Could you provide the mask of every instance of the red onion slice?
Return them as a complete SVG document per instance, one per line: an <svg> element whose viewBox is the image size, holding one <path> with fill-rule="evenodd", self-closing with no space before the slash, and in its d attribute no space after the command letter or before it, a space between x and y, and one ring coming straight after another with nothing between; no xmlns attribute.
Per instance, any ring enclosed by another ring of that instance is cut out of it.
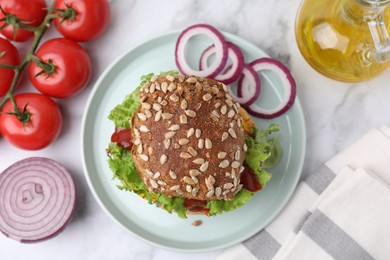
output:
<svg viewBox="0 0 390 260"><path fill-rule="evenodd" d="M238 86L237 93L243 93L242 97L238 94L237 96L231 89L232 85L229 85L228 90L229 94L233 97L233 100L239 103L244 106L250 105L258 99L260 95L261 89L261 85L260 80L255 70L250 66L245 64L242 72L242 76L238 82Z"/></svg>
<svg viewBox="0 0 390 260"><path fill-rule="evenodd" d="M245 63L244 57L241 51L237 46L230 42L227 42L228 46L228 57L232 62L231 66L230 66L222 73L215 76L214 79L223 83L227 85L233 83L239 78L242 73ZM215 46L211 44L202 54L200 60L199 66L200 70L204 70L204 69L208 68L208 62L209 58L215 54L216 50Z"/></svg>
<svg viewBox="0 0 390 260"><path fill-rule="evenodd" d="M285 113L293 104L295 100L296 94L296 84L294 79L287 67L286 67L280 62L274 59L268 58L262 58L252 61L250 64L255 71L269 70L275 73L280 79L282 83L284 91L284 95L282 100L276 107L269 109L261 107L255 103L246 106L246 110L251 114L258 117L269 119L277 117ZM245 97L247 90L246 92L244 88L242 93Z"/></svg>
<svg viewBox="0 0 390 260"><path fill-rule="evenodd" d="M218 30L211 26L206 24L198 24L189 27L182 32L178 38L176 43L175 54L175 61L179 71L183 74L191 75L195 75L201 77L209 77L213 78L221 72L225 66L228 58L228 46L222 34ZM192 69L187 62L185 58L185 46L192 36L203 34L209 37L213 42L216 47L215 54L216 58L215 62L205 69L200 71Z"/></svg>
<svg viewBox="0 0 390 260"><path fill-rule="evenodd" d="M0 176L0 231L10 238L26 243L38 242L53 237L63 230L70 221L72 215L75 209L76 195L74 183L70 175L62 165L50 159L38 157L32 157L16 162L4 171Z"/></svg>

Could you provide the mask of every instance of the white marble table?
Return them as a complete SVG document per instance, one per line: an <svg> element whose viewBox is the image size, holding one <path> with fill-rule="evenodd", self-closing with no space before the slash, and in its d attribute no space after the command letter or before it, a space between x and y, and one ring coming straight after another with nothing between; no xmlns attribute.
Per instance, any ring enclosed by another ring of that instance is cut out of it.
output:
<svg viewBox="0 0 390 260"><path fill-rule="evenodd" d="M12 163L29 156L42 156L52 158L63 164L73 174L78 194L78 207L72 222L60 235L50 240L37 244L21 244L0 235L0 260L35 259L184 259L211 259L219 253L215 251L201 254L184 254L167 251L149 245L132 236L111 220L98 205L88 187L83 174L80 151L80 138L81 120L86 101L98 77L111 62L128 49L147 38L174 29L183 28L196 23L208 23L220 29L237 35L255 44L275 58L279 59L289 66L298 84L298 94L305 114L307 133L307 150L302 177L306 176L335 153L347 146L371 128L390 123L389 84L390 70L368 82L357 84L340 83L326 78L314 71L304 60L297 48L294 35L294 20L301 0L215 0L211 1L181 0L146 0L142 1L130 0L113 0L111 4L112 10L112 17L109 29L101 38L84 45L90 54L93 61L93 78L85 91L72 99L59 101L64 119L64 127L58 140L48 148L38 151L24 151L14 148L0 137L0 172ZM25 79L18 91L34 91L29 82ZM47 37L57 36L56 30L51 30Z"/></svg>

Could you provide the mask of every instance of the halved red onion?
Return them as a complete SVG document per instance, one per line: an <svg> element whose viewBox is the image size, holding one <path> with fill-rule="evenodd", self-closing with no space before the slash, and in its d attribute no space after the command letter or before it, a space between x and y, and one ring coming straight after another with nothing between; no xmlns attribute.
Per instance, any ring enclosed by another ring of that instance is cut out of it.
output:
<svg viewBox="0 0 390 260"><path fill-rule="evenodd" d="M255 71L268 70L272 71L280 78L284 91L284 95L282 100L276 107L268 109L269 108L264 108L255 103L246 106L246 110L251 114L258 117L269 119L277 117L285 113L293 104L295 100L296 94L296 84L294 79L287 67L277 60L270 58L262 58L253 61L249 64L251 65ZM243 96L247 95L245 89L243 89Z"/></svg>
<svg viewBox="0 0 390 260"><path fill-rule="evenodd" d="M214 79L223 83L227 85L233 83L239 78L242 73L245 63L244 57L241 51L237 46L230 42L227 42L228 46L228 57L232 63L225 71L215 76L214 75ZM216 47L213 45L211 45L203 52L200 59L199 66L200 70L204 70L204 69L208 68L208 59L216 53Z"/></svg>
<svg viewBox="0 0 390 260"><path fill-rule="evenodd" d="M260 80L255 70L249 65L245 64L242 73L242 77L239 79L237 93L243 93L242 97L241 95L236 95L231 89L232 85L228 85L228 90L229 94L233 97L233 100L239 103L244 106L249 105L256 101L259 98L261 90L261 85Z"/></svg>
<svg viewBox="0 0 390 260"><path fill-rule="evenodd" d="M26 243L38 242L53 237L63 230L70 221L71 217L75 210L76 196L75 187L72 178L65 168L55 161L46 158L36 157L32 157L16 162L0 174L0 231L10 238Z"/></svg>
<svg viewBox="0 0 390 260"><path fill-rule="evenodd" d="M175 61L179 71L183 74L200 76L201 77L209 77L213 78L221 72L225 66L228 59L228 46L222 34L218 30L211 26L206 24L198 24L189 27L182 32L178 38L176 43L175 54ZM216 56L215 62L208 67L203 70L195 70L190 67L185 58L185 46L192 36L203 34L209 37L213 42L214 46L216 46L215 56Z"/></svg>

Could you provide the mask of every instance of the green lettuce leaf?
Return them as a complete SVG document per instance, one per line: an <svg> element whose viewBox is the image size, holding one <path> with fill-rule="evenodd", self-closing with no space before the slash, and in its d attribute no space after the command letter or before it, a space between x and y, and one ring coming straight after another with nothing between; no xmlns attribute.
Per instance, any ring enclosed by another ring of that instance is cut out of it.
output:
<svg viewBox="0 0 390 260"><path fill-rule="evenodd" d="M220 214L224 212L232 211L244 205L253 197L254 193L249 191L245 189L241 189L236 195L233 200L228 201L222 200L211 200L207 202L207 206L210 210L209 214L212 215Z"/></svg>

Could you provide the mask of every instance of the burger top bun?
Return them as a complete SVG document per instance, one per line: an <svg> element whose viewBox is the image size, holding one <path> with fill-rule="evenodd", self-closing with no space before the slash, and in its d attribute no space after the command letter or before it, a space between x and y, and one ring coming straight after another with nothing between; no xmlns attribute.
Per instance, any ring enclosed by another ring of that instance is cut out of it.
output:
<svg viewBox="0 0 390 260"><path fill-rule="evenodd" d="M242 118L239 113L240 105L232 100L232 97L228 94L226 85L210 79L191 76L177 75L173 76L155 76L141 88L139 96L141 104L132 119L132 140L134 144L132 150L133 160L140 176L149 190L161 193L171 197L181 197L200 200L231 200L242 187L239 182L246 149L242 124Z"/></svg>

